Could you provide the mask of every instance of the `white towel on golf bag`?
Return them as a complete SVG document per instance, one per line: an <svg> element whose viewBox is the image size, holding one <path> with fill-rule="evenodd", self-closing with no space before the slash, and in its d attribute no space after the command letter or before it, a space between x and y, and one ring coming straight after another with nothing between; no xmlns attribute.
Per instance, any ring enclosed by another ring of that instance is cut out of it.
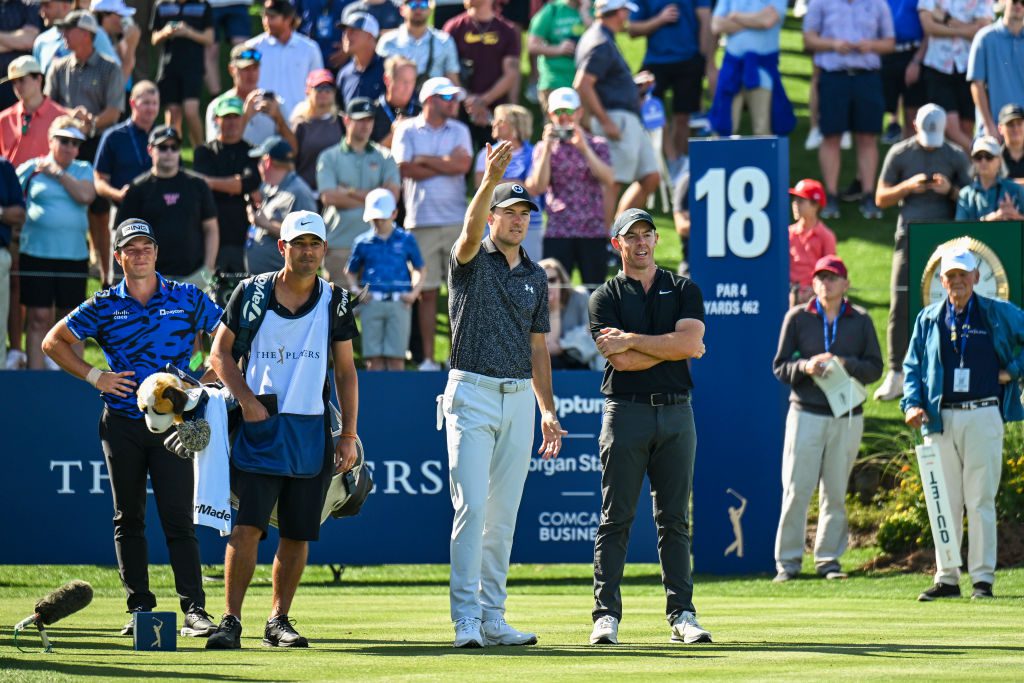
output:
<svg viewBox="0 0 1024 683"><path fill-rule="evenodd" d="M194 460L194 524L211 527L219 531L221 536L228 536L231 531L229 444L226 401L232 397L227 390L210 387L202 387L209 399L205 407L205 418L209 424L211 437L208 446L197 454Z"/></svg>

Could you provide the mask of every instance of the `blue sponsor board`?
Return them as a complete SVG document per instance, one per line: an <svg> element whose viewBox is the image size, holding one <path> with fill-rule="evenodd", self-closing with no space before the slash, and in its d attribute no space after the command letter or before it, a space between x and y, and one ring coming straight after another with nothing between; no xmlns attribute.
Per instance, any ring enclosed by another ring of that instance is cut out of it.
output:
<svg viewBox="0 0 1024 683"><path fill-rule="evenodd" d="M10 398L0 416L4 444L0 457L5 475L0 481L0 496L27 521L0 526L1 563L113 564L112 499L97 430L102 404L94 388L65 374L50 372L0 372L0 394ZM444 432L436 429L436 396L444 391L445 373L360 373L360 432L376 486L358 518L326 521L319 542L310 545L310 561L318 563L448 563L452 516ZM592 562L594 538L600 515L600 465L597 442L603 406L599 372L554 372L557 411L568 434L560 458L544 461L534 453L519 514L512 560L516 562ZM633 561L656 562L656 538L650 512L641 505L628 557ZM167 553L152 495L147 510L150 561L167 563ZM198 527L203 563L222 563L225 541L213 529ZM274 530L260 547L260 562L271 562L277 544ZM539 421L534 447L540 444Z"/></svg>
<svg viewBox="0 0 1024 683"><path fill-rule="evenodd" d="M707 353L691 365L695 384L694 407L698 438L693 517L695 570L706 573L729 574L772 571L775 533L781 505L780 464L787 404L785 388L772 375L772 362L788 300L788 142L785 138L761 137L691 141L689 200L692 226L690 253L691 273L704 295Z"/></svg>

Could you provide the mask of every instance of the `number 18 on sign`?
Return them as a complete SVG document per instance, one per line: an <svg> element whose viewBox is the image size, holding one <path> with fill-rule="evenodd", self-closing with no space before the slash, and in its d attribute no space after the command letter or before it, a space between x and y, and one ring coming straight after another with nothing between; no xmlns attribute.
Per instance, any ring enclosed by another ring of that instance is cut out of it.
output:
<svg viewBox="0 0 1024 683"><path fill-rule="evenodd" d="M694 494L695 560L698 571L718 573L762 572L772 570L775 531L781 502L780 467L786 407L786 391L772 374L772 363L788 297L788 140L772 137L691 140L689 203L691 218L690 271L704 296L707 354L692 364L695 387L694 410L699 435Z"/></svg>

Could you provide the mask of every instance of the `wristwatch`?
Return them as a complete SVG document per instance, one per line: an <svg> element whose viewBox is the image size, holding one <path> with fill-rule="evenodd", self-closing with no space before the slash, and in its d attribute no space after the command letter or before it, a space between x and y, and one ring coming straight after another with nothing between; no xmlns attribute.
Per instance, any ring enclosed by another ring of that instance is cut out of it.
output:
<svg viewBox="0 0 1024 683"><path fill-rule="evenodd" d="M65 169L61 168L57 172L54 177L59 180L59 179L63 177L65 173Z"/></svg>

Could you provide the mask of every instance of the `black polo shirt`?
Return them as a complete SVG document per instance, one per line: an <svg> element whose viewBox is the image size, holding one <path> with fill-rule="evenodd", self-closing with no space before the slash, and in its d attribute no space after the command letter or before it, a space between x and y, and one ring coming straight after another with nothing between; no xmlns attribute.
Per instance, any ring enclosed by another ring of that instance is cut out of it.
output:
<svg viewBox="0 0 1024 683"><path fill-rule="evenodd" d="M488 237L484 239L476 256L464 265L458 263L452 250L448 280L451 335L451 368L496 378L527 379L532 378L532 356L530 338L531 333L546 333L550 331L546 272L520 248L521 262L511 270L507 260Z"/></svg>
<svg viewBox="0 0 1024 683"><path fill-rule="evenodd" d="M166 276L181 277L191 275L204 265L205 243L202 221L218 216L212 193L204 181L188 171L181 170L171 178L159 178L150 171L135 179L130 186L118 211L116 222L119 223L127 218L141 218L152 226L159 245L157 270Z"/></svg>
<svg viewBox="0 0 1024 683"><path fill-rule="evenodd" d="M658 268L650 289L645 293L641 282L620 273L594 291L589 302L591 331L594 338L598 337L602 328L608 327L645 335L660 335L673 332L678 321L684 319L704 320L703 298L699 287L691 280ZM628 394L679 393L691 389L693 385L686 360L662 362L644 371L617 371L610 364L606 365L601 390L605 395Z"/></svg>
<svg viewBox="0 0 1024 683"><path fill-rule="evenodd" d="M1002 152L1002 156L1008 171L1008 177L1015 179L1019 179L1024 178L1024 157L1017 160L1013 159L1008 149L1004 147Z"/></svg>
<svg viewBox="0 0 1024 683"><path fill-rule="evenodd" d="M212 192L217 212L221 248L227 246L244 247L250 223L247 216L245 195L249 194L258 189L261 181L256 160L248 156L252 146L244 140L227 145L218 139L195 148L193 170L208 177L219 178L241 175L241 194L230 194L216 191Z"/></svg>

